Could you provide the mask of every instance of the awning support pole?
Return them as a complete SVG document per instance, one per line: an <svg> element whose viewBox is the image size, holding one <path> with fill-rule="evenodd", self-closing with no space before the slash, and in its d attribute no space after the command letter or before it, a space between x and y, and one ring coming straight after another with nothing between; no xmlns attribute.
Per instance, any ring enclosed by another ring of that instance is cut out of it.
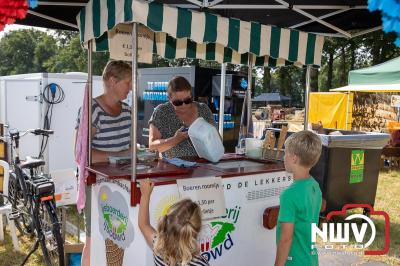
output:
<svg viewBox="0 0 400 266"><path fill-rule="evenodd" d="M247 95L247 118L246 133L246 137L250 137L249 132L250 126L252 122L252 102L251 95L252 81L252 77L253 59L253 55L249 53L248 62L248 86L246 91Z"/></svg>
<svg viewBox="0 0 400 266"><path fill-rule="evenodd" d="M92 165L92 114L92 109L93 87L93 75L92 70L93 72L92 58L93 44L93 40L89 40L91 41L88 41L88 56L87 60L88 66L87 64L88 72L88 78L87 82L88 88L88 102L87 107L88 105L88 165Z"/></svg>
<svg viewBox="0 0 400 266"><path fill-rule="evenodd" d="M222 139L223 139L224 123L224 113L225 99L226 79L226 63L222 63L221 66L221 83L220 96L219 115L219 133Z"/></svg>
<svg viewBox="0 0 400 266"><path fill-rule="evenodd" d="M347 92L347 100L346 115L346 130L348 130L348 116L349 112L350 96L350 92Z"/></svg>
<svg viewBox="0 0 400 266"><path fill-rule="evenodd" d="M307 65L306 78L306 83L305 100L305 105L304 122L304 130L307 130L308 128L308 122L309 104L310 84L311 74L311 65Z"/></svg>
<svg viewBox="0 0 400 266"><path fill-rule="evenodd" d="M138 55L137 51L138 41L137 35L138 31L138 24L133 22L132 37L132 89L131 122L132 120L131 127L131 187L131 207L136 205L135 201L136 183L136 176L137 170L136 172L137 144L137 117L138 107L137 103L138 89L138 82L137 78L138 78L137 72L138 64Z"/></svg>

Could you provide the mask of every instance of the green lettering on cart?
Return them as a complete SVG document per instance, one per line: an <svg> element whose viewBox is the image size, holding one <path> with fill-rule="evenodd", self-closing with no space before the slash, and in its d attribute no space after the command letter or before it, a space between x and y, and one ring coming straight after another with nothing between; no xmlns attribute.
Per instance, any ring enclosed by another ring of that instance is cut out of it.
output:
<svg viewBox="0 0 400 266"><path fill-rule="evenodd" d="M350 179L349 184L359 183L363 181L364 169L364 150L352 150L351 159L351 164Z"/></svg>

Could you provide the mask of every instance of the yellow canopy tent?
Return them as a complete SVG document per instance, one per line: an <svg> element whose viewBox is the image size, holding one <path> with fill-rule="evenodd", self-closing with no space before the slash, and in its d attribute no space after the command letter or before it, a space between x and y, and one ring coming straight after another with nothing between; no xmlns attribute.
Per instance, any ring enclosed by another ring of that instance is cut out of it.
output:
<svg viewBox="0 0 400 266"><path fill-rule="evenodd" d="M353 98L353 93L331 92L319 92L317 93L310 93L309 110L308 114L310 123L316 123L321 122L324 128L333 128L347 130L351 129L352 118Z"/></svg>

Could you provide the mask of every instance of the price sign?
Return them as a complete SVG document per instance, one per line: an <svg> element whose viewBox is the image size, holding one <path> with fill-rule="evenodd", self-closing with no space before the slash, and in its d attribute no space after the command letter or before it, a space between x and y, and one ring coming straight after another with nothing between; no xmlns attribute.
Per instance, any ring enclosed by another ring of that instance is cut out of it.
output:
<svg viewBox="0 0 400 266"><path fill-rule="evenodd" d="M189 198L195 202L199 205L202 211L202 217L204 220L217 218L226 215L224 192L222 185L222 181L221 177L203 177L201 178L179 179L178 178L177 182L179 193L181 198Z"/></svg>
<svg viewBox="0 0 400 266"><path fill-rule="evenodd" d="M132 61L132 24L119 24L111 30L108 34L109 44L110 58L117 60ZM139 25L138 28L138 62L151 64L152 62L153 51L154 33L146 27Z"/></svg>

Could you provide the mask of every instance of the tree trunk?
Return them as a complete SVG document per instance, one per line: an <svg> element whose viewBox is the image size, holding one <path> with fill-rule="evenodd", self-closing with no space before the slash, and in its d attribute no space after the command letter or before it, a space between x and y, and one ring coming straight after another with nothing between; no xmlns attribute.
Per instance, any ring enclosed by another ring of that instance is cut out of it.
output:
<svg viewBox="0 0 400 266"><path fill-rule="evenodd" d="M372 55L372 65L375 65L380 63L381 61L381 32L379 31L374 33L373 43L371 51Z"/></svg>
<svg viewBox="0 0 400 266"><path fill-rule="evenodd" d="M318 92L318 84L319 70L316 68L311 67L310 80L310 91L313 92Z"/></svg>
<svg viewBox="0 0 400 266"><path fill-rule="evenodd" d="M270 68L268 67L264 67L263 84L263 88L265 92L270 93L272 91L271 86L271 77Z"/></svg>
<svg viewBox="0 0 400 266"><path fill-rule="evenodd" d="M340 77L339 82L340 86L345 86L347 83L347 76L348 74L346 70L346 56L345 49L345 45L344 43L341 47L341 62Z"/></svg>
<svg viewBox="0 0 400 266"><path fill-rule="evenodd" d="M330 51L328 60L328 64L327 81L326 90L332 89L333 71L334 55L333 51Z"/></svg>
<svg viewBox="0 0 400 266"><path fill-rule="evenodd" d="M290 94L290 88L289 90L290 84L290 77L287 68L283 67L279 69L279 83L280 85L279 92L284 95L288 95L289 92Z"/></svg>
<svg viewBox="0 0 400 266"><path fill-rule="evenodd" d="M355 66L356 56L356 51L357 47L354 41L350 41L351 57L350 70L354 70Z"/></svg>

